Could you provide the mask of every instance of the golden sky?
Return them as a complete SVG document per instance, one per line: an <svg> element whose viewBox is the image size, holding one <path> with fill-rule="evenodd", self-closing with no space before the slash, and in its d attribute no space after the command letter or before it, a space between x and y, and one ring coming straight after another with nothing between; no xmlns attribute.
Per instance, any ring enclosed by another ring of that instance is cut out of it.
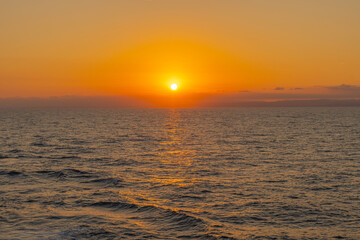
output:
<svg viewBox="0 0 360 240"><path fill-rule="evenodd" d="M26 97L124 95L156 102L177 96L191 102L206 96L247 91L257 92L288 91L295 88L312 88L322 86L360 85L360 0L273 0L108 0L104 1L92 0L1 0L0 7L0 97ZM176 93L169 88L174 81L179 85Z"/></svg>

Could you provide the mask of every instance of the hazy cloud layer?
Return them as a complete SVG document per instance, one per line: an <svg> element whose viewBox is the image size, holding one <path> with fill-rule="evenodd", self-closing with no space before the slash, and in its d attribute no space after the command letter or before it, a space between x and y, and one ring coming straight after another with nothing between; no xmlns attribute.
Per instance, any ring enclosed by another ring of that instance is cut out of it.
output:
<svg viewBox="0 0 360 240"><path fill-rule="evenodd" d="M317 86L309 88L298 88L284 89L279 87L273 90L261 92L241 91L229 94L218 94L210 96L206 95L200 96L187 95L173 100L177 102L173 106L180 107L214 107L259 106L360 106L360 86L342 84L337 86ZM86 97L72 96L66 96L62 97L38 98L0 98L0 108L129 108L168 107L172 105L160 105L145 98L139 99L122 96L90 96ZM161 102L165 102L170 100L163 97L164 99L160 98ZM190 99L191 104L180 104Z"/></svg>
<svg viewBox="0 0 360 240"><path fill-rule="evenodd" d="M77 96L65 96L61 97L39 98L6 98L0 99L0 108L88 108L86 107L95 108L133 108L146 107L150 107L152 106L143 101L137 99L121 96L89 96L85 97Z"/></svg>
<svg viewBox="0 0 360 240"><path fill-rule="evenodd" d="M298 88L286 89L279 87L267 92L246 92L244 91L228 94L215 95L204 100L197 105L203 107L220 106L232 106L243 105L244 102L250 103L251 102L273 102L278 101L283 102L296 101L308 104L310 100L314 102L320 100L327 100L328 105L335 104L336 101L342 101L342 103L353 103L359 101L348 101L351 100L360 100L360 86L342 84L338 86L317 86L309 88ZM321 104L325 104L323 101Z"/></svg>

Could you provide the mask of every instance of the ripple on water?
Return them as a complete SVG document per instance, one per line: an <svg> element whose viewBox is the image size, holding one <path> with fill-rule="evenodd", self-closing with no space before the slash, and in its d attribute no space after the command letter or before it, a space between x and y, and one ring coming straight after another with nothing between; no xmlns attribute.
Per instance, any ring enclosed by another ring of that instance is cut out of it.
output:
<svg viewBox="0 0 360 240"><path fill-rule="evenodd" d="M359 150L360 108L269 108L265 109L175 109L121 110L56 110L6 111L1 113L0 127L2 134L0 145L0 238L5 239L355 239L359 239L360 219L359 191L360 173Z"/></svg>

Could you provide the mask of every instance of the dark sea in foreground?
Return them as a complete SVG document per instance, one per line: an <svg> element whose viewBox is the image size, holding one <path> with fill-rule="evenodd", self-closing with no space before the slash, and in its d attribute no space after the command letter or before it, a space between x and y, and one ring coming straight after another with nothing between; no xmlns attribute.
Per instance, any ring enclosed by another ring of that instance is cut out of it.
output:
<svg viewBox="0 0 360 240"><path fill-rule="evenodd" d="M0 110L0 239L343 239L360 239L360 108L240 108L236 109L165 109L57 110Z"/></svg>

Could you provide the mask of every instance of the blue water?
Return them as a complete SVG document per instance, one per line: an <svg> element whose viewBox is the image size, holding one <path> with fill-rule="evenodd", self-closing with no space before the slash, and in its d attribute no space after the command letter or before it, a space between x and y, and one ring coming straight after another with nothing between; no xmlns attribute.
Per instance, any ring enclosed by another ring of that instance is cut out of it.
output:
<svg viewBox="0 0 360 240"><path fill-rule="evenodd" d="M240 108L236 109L141 109L43 110L0 110L0 239L360 239L360 108Z"/></svg>

